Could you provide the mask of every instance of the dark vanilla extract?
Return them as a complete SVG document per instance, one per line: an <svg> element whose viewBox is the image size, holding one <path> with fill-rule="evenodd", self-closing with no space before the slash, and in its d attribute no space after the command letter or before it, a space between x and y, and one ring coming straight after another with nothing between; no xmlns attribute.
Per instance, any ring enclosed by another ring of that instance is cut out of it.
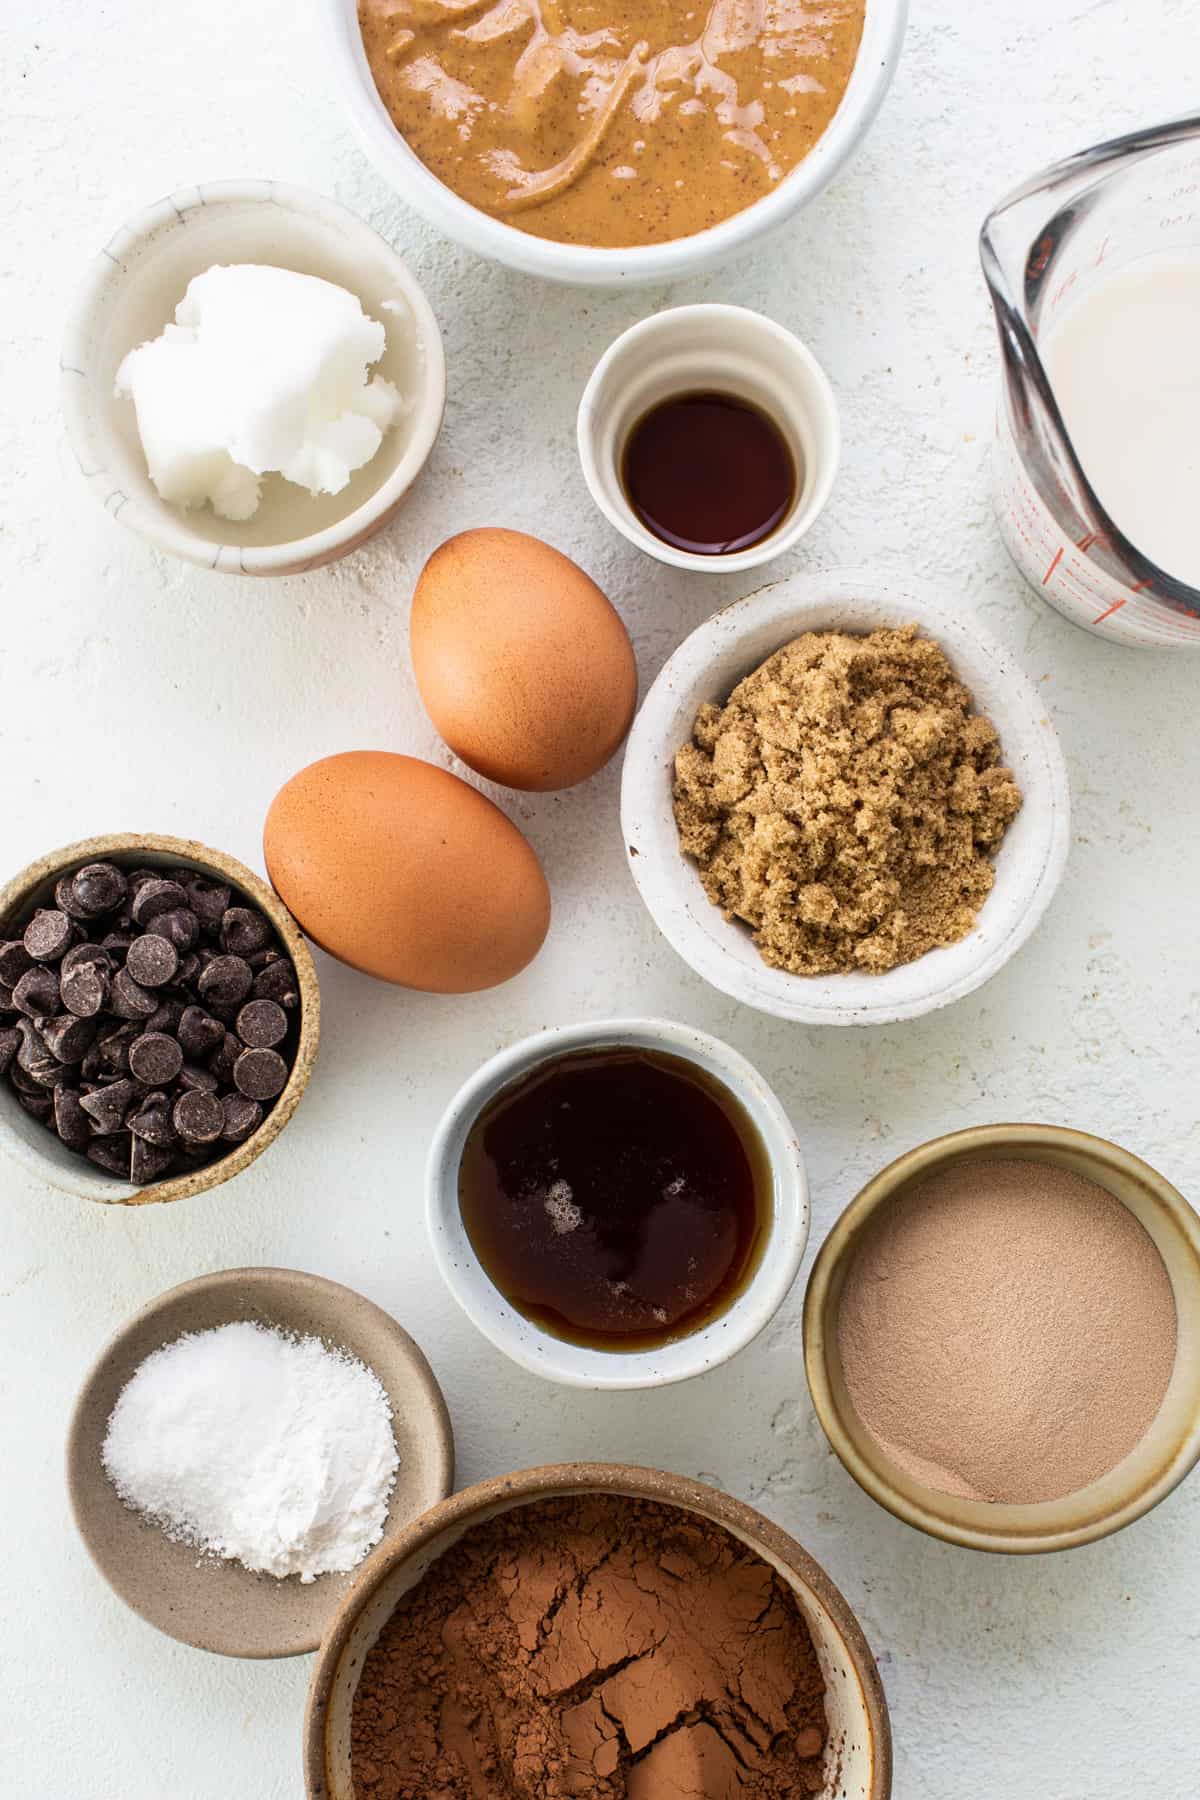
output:
<svg viewBox="0 0 1200 1800"><path fill-rule="evenodd" d="M687 1335L719 1316L747 1286L758 1264L771 1219L773 1183L765 1148L747 1112L723 1085L691 1063L663 1053L622 1047L572 1053L542 1064L501 1092L477 1118L466 1140L459 1173L459 1202L467 1233L487 1275L516 1309L555 1336L593 1348L622 1351L651 1348Z"/></svg>
<svg viewBox="0 0 1200 1800"><path fill-rule="evenodd" d="M801 484L792 451L777 423L753 403L722 392L689 392L668 397L644 414L631 431L623 452L622 481L631 507L649 531L674 548L702 555L721 555L748 548L766 538L789 515Z"/></svg>

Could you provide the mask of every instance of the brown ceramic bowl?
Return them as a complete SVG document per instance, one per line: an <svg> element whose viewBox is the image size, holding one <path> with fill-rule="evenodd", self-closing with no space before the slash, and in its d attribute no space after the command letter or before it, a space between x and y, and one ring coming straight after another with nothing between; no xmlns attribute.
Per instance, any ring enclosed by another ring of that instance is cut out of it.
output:
<svg viewBox="0 0 1200 1800"><path fill-rule="evenodd" d="M148 1355L184 1334L247 1319L343 1348L374 1370L392 1402L394 1435L400 1463L390 1501L383 1545L448 1493L454 1480L451 1424L440 1388L423 1353L397 1321L364 1296L320 1276L283 1269L245 1267L204 1276L167 1291L134 1316L107 1344L79 1392L67 1440L67 1479L75 1523L96 1566L119 1597L145 1620L183 1643L221 1654L251 1658L281 1657L313 1652L344 1601L355 1574L326 1574L309 1583L252 1573L234 1562L200 1561L194 1548L174 1542L122 1503L102 1467L101 1450L111 1412L121 1391Z"/></svg>
<svg viewBox="0 0 1200 1800"><path fill-rule="evenodd" d="M117 833L90 838L43 856L10 880L0 892L0 940L12 936L12 927L38 905L53 904L54 885L62 875L90 861L108 860L123 868L187 866L233 886L269 918L295 966L300 993L300 1026L295 1058L286 1086L252 1137L211 1163L140 1188L107 1173L79 1154L68 1150L44 1124L24 1111L6 1080L0 1080L0 1145L42 1180L62 1191L101 1203L135 1205L172 1201L205 1191L242 1172L274 1141L292 1116L308 1082L318 1047L320 1006L317 976L311 953L293 918L271 888L238 860L193 841L154 834Z"/></svg>
<svg viewBox="0 0 1200 1800"><path fill-rule="evenodd" d="M817 1563L787 1534L749 1506L699 1482L663 1472L625 1465L579 1463L536 1468L483 1481L443 1502L374 1554L345 1598L321 1646L310 1686L305 1723L305 1771L308 1800L351 1800L350 1733L353 1702L363 1662L400 1598L420 1581L431 1565L471 1527L532 1502L574 1495L604 1494L656 1501L720 1524L772 1565L795 1594L810 1629L824 1676L830 1730L824 1800L887 1800L891 1793L891 1742L887 1706L873 1656L848 1604Z"/></svg>
<svg viewBox="0 0 1200 1800"><path fill-rule="evenodd" d="M807 1375L818 1417L835 1452L859 1485L895 1516L935 1537L974 1549L1014 1554L1063 1550L1106 1536L1142 1516L1172 1491L1200 1459L1200 1217L1161 1175L1130 1153L1102 1139L1059 1126L1006 1124L965 1130L930 1141L899 1158L869 1182L845 1210L826 1239L810 1275L804 1306L804 1347ZM886 1456L859 1420L848 1393L836 1343L838 1312L847 1274L869 1222L915 1184L958 1160L1022 1159L1057 1165L1095 1182L1121 1201L1143 1225L1163 1259L1174 1291L1178 1336L1174 1371L1158 1413L1141 1442L1106 1476L1061 1499L1024 1505L1000 1505L961 1499L917 1483Z"/></svg>

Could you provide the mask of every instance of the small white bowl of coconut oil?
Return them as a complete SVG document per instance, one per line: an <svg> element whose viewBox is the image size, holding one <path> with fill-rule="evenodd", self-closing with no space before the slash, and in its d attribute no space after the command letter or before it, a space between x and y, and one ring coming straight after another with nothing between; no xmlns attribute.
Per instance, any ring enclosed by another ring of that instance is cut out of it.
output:
<svg viewBox="0 0 1200 1800"><path fill-rule="evenodd" d="M429 302L402 258L371 229L336 203L300 188L266 180L208 184L181 189L123 226L96 255L69 317L61 357L63 407L69 437L82 473L106 511L161 550L224 573L261 575L295 574L345 556L388 522L426 463L440 429L445 397L445 363L440 331ZM382 351L367 374L396 398L378 447L335 492L317 491L276 471L264 474L254 512L242 519L223 517L208 500L187 505L163 497L151 476L134 403L121 372L130 352L163 336L193 280L213 269L260 265L330 282L356 298L368 320L382 327Z"/></svg>

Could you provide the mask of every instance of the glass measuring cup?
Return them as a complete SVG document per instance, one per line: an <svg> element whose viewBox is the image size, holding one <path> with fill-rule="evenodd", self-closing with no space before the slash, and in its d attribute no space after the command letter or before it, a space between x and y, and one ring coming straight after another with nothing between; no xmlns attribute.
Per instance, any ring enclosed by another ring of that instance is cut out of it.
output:
<svg viewBox="0 0 1200 1800"><path fill-rule="evenodd" d="M1002 535L1014 560L1035 590L1073 621L1102 636L1127 644L1200 649L1200 590L1159 567L1125 536L1097 497L1068 434L1039 347L1068 307L1127 267L1174 258L1200 258L1200 119L1199 115L1117 138L1056 164L1008 194L984 221L979 248L1001 341L1004 374L994 461L995 504Z"/></svg>

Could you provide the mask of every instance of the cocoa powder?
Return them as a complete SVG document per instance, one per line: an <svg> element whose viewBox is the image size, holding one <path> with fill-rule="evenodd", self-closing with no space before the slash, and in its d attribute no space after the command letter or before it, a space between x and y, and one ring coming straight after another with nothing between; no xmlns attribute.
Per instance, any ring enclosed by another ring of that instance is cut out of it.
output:
<svg viewBox="0 0 1200 1800"><path fill-rule="evenodd" d="M353 1792L357 1800L795 1800L823 1791L824 1685L809 1631L792 1592L765 1561L718 1526L661 1504L599 1496L529 1504L474 1528L439 1559L396 1609L365 1662L354 1703L352 1727Z"/></svg>

